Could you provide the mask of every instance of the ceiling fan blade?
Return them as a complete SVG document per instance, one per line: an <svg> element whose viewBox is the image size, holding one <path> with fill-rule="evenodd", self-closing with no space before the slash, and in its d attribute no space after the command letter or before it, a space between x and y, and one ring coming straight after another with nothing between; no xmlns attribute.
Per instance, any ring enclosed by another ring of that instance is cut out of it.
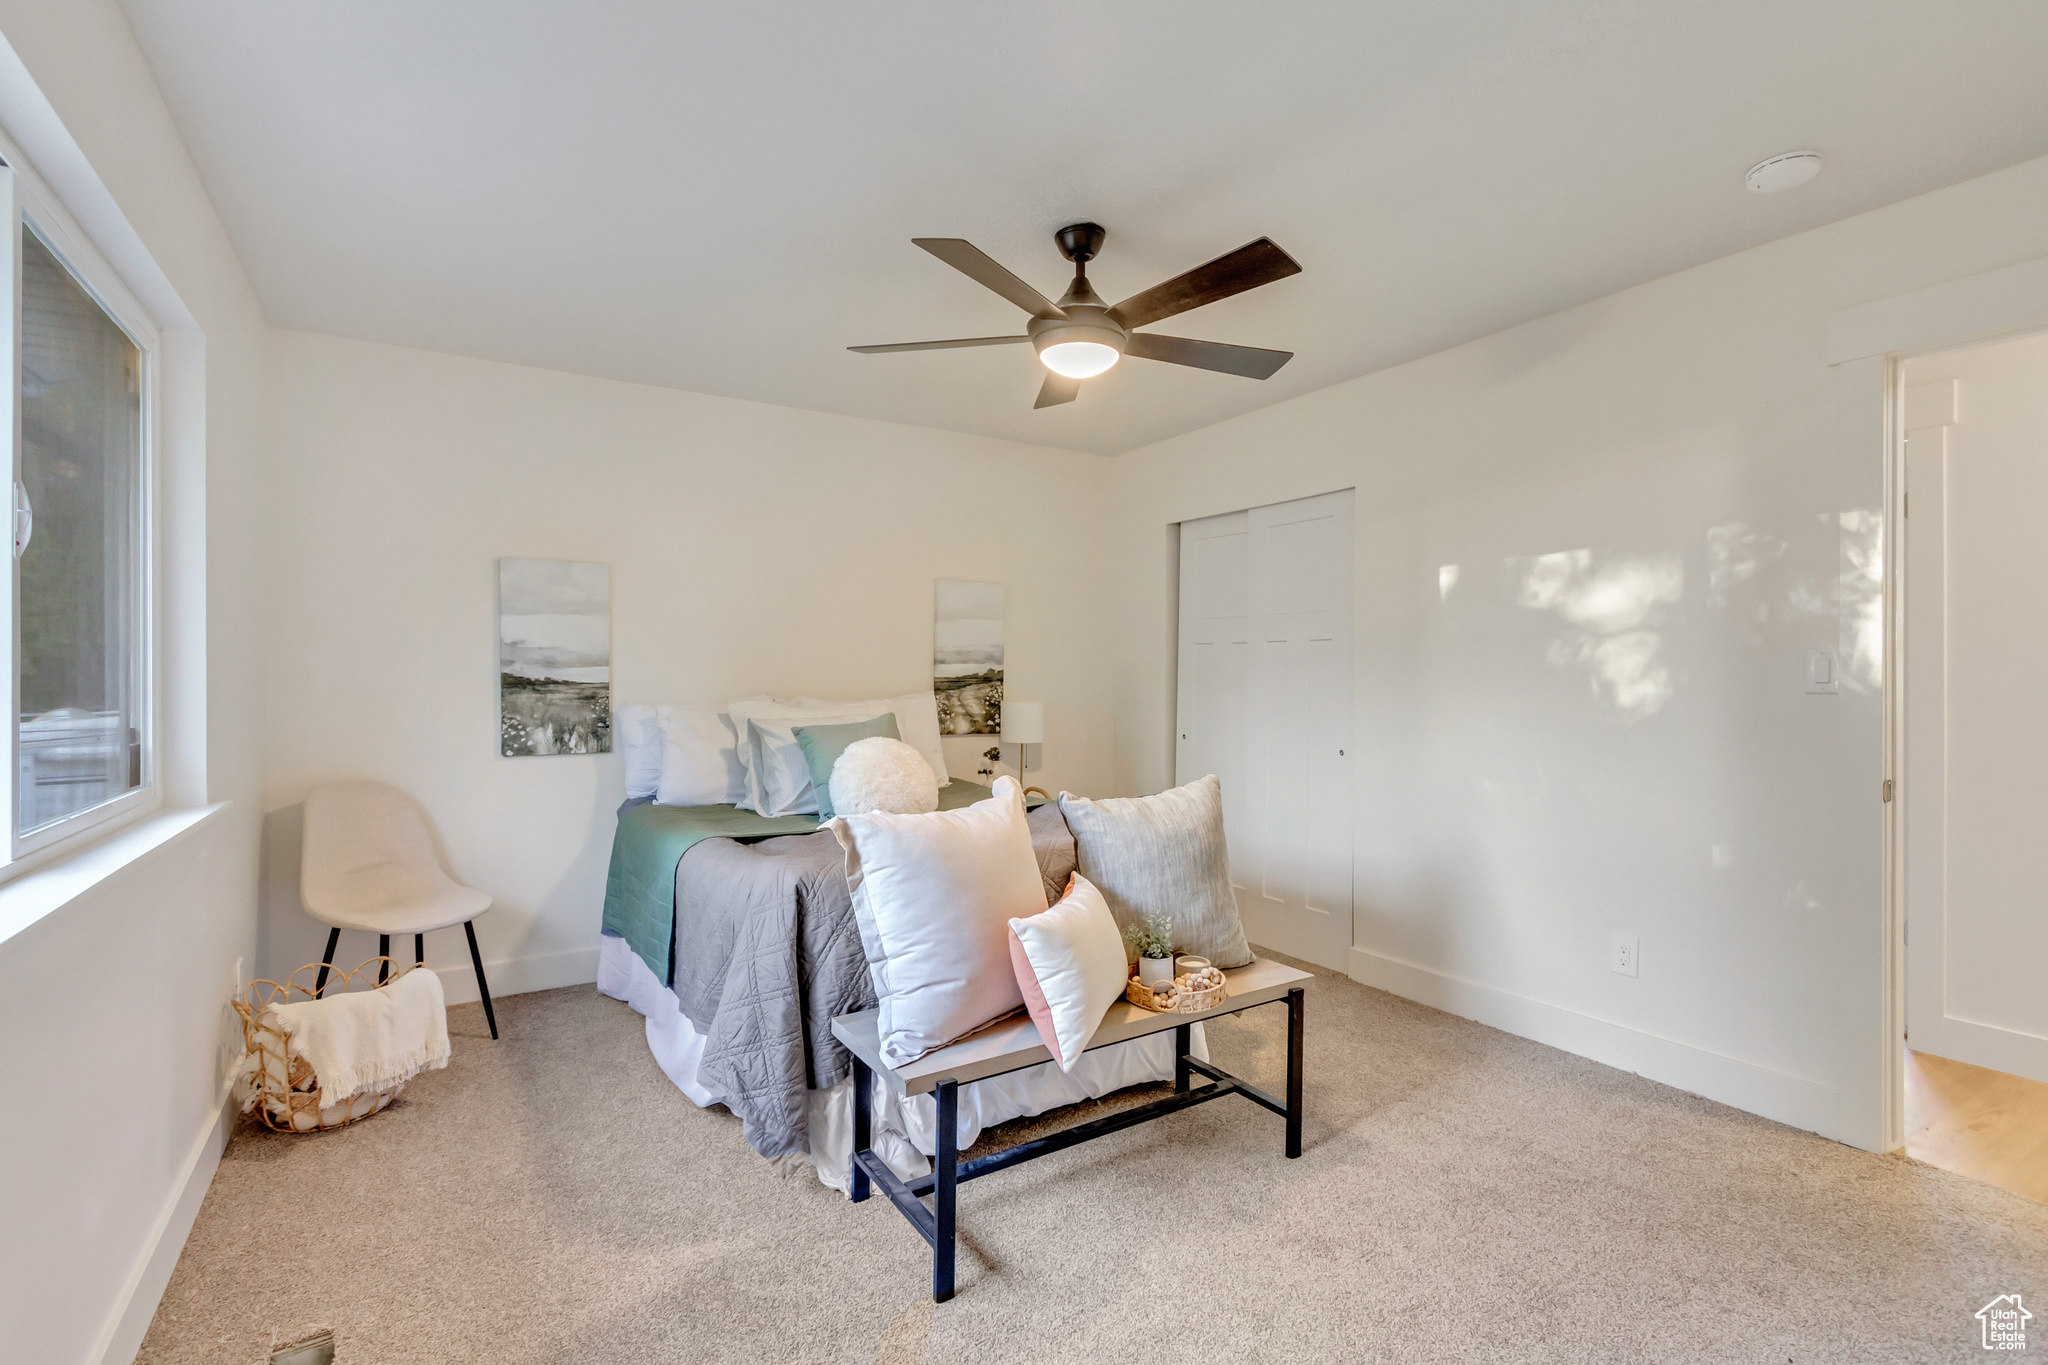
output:
<svg viewBox="0 0 2048 1365"><path fill-rule="evenodd" d="M1140 327L1300 272L1301 266L1268 238L1264 237L1113 305L1108 316L1126 328Z"/></svg>
<svg viewBox="0 0 2048 1365"><path fill-rule="evenodd" d="M1031 340L1027 335L973 338L847 347L851 351L868 354L931 350L1019 343Z"/></svg>
<svg viewBox="0 0 2048 1365"><path fill-rule="evenodd" d="M1048 372L1034 406L1035 410L1073 401L1078 395L1082 381Z"/></svg>
<svg viewBox="0 0 2048 1365"><path fill-rule="evenodd" d="M1035 316L1042 319L1059 320L1067 316L1062 310L1026 283L963 238L915 238L913 243Z"/></svg>
<svg viewBox="0 0 2048 1365"><path fill-rule="evenodd" d="M1263 380L1268 378L1292 358L1292 352L1223 344L1149 333L1133 333L1124 348L1127 355Z"/></svg>

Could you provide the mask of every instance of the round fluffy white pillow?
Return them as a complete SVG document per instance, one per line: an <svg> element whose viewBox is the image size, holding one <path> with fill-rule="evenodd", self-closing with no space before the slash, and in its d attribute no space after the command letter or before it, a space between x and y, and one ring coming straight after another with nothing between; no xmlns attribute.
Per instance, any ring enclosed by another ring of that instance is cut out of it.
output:
<svg viewBox="0 0 2048 1365"><path fill-rule="evenodd" d="M828 784L834 814L842 816L878 812L897 814L925 814L937 810L937 781L931 766L916 748L900 740L877 736L856 741L845 749L834 764Z"/></svg>

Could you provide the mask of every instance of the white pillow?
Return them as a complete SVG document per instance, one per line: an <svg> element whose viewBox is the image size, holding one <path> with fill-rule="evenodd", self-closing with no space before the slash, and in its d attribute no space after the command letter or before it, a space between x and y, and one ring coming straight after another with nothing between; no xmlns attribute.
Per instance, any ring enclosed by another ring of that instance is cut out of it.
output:
<svg viewBox="0 0 2048 1365"><path fill-rule="evenodd" d="M628 703L617 708L613 721L614 747L621 755L626 795L635 798L654 795L659 785L663 754L662 726L670 707Z"/></svg>
<svg viewBox="0 0 2048 1365"><path fill-rule="evenodd" d="M659 780L654 795L658 804L681 806L704 806L735 803L746 793L744 772L740 766L736 733L730 719L710 705L679 705L667 709L662 724L662 760Z"/></svg>
<svg viewBox="0 0 2048 1365"><path fill-rule="evenodd" d="M820 810L807 759L793 732L797 726L837 724L872 720L888 712L884 709L857 711L823 711L778 718L749 716L746 741L741 747L749 756L747 783L750 807L764 816L777 817L795 814L816 814Z"/></svg>
<svg viewBox="0 0 2048 1365"><path fill-rule="evenodd" d="M1064 898L1040 915L1009 920L1012 966L1028 1012L1063 1071L1070 1071L1083 1054L1110 1006L1123 995L1128 970L1123 937L1104 897L1092 884L1073 873Z"/></svg>
<svg viewBox="0 0 2048 1365"><path fill-rule="evenodd" d="M872 707L869 716L890 711L896 717L900 739L918 749L932 768L937 784L943 788L951 781L946 767L934 692L923 692L869 701L837 702L806 698L800 699L799 704L850 710Z"/></svg>
<svg viewBox="0 0 2048 1365"><path fill-rule="evenodd" d="M991 798L961 809L914 815L871 813L836 818L828 824L844 849L849 890L878 999L880 1051L890 1066L901 1066L1019 1008L1023 998L1009 958L1009 920L1043 913L1047 904L1019 786L1005 776L996 781Z"/></svg>
<svg viewBox="0 0 2048 1365"><path fill-rule="evenodd" d="M899 740L876 736L855 741L840 753L827 781L833 810L842 816L880 811L898 814L929 813L937 809L937 786L928 764L915 748Z"/></svg>
<svg viewBox="0 0 2048 1365"><path fill-rule="evenodd" d="M759 810L762 782L756 772L756 745L748 727L754 718L780 718L801 717L807 720L823 713L818 708L763 694L730 702L726 709L738 737L738 756L743 774L745 793L738 803L742 809Z"/></svg>

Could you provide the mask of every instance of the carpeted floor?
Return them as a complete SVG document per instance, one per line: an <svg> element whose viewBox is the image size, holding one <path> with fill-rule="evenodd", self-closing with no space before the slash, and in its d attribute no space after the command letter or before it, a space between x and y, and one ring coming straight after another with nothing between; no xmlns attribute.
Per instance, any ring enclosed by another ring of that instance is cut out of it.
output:
<svg viewBox="0 0 2048 1365"><path fill-rule="evenodd" d="M1218 1102L962 1187L960 1294L933 1308L924 1243L883 1199L855 1207L808 1175L787 1179L748 1151L730 1114L694 1109L655 1068L637 1015L583 987L502 1000L503 1041L491 1042L476 1005L451 1012L456 1057L385 1114L337 1133L294 1139L244 1127L230 1146L139 1357L150 1364L259 1365L275 1334L332 1325L339 1365L600 1362L845 1362L849 1365L1174 1361L1960 1361L1981 1356L1974 1312L2001 1292L2048 1304L2048 1206L1901 1158L1869 1155L1323 974L1309 993L1306 1151L1284 1161L1280 1120L1240 1100ZM1209 1028L1219 1064L1277 1088L1284 1073L1284 1010L1276 1005Z"/></svg>

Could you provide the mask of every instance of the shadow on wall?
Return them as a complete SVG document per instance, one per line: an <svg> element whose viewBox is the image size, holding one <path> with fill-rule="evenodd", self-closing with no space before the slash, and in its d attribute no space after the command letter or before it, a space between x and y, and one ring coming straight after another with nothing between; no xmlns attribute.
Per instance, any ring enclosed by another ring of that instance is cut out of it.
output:
<svg viewBox="0 0 2048 1365"><path fill-rule="evenodd" d="M259 910L255 976L282 982L298 965L318 960L324 947L325 929L305 913L299 895L304 806L300 803L266 813L263 820L259 870Z"/></svg>

